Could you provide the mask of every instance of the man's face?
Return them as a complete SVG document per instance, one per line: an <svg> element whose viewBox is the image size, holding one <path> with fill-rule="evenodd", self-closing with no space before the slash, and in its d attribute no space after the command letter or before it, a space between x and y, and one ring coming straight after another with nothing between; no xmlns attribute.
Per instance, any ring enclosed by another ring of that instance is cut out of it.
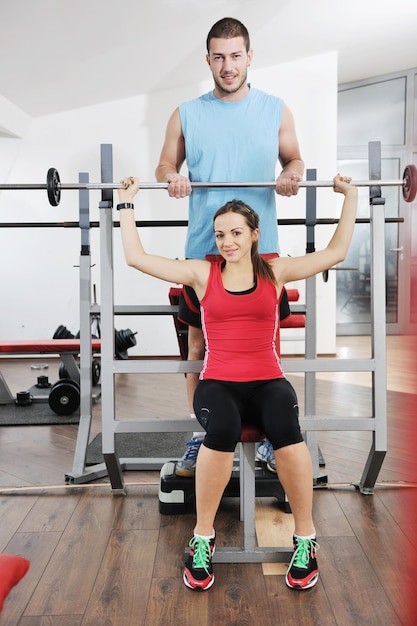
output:
<svg viewBox="0 0 417 626"><path fill-rule="evenodd" d="M229 39L215 38L210 41L210 52L205 56L212 72L215 85L215 90L220 97L229 95L238 94L243 88L246 92L247 72L247 68L250 64L252 57L252 50L246 51L243 36Z"/></svg>

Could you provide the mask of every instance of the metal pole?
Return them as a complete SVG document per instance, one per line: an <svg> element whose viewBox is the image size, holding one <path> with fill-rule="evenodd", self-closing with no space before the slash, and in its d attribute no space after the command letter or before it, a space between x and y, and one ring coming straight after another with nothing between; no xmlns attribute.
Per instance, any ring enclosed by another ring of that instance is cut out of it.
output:
<svg viewBox="0 0 417 626"><path fill-rule="evenodd" d="M84 472L87 447L90 433L92 410L92 394L91 371L92 367L90 317L91 294L90 290L91 282L91 266L89 220L89 195L87 190L79 190L79 208L81 241L80 264L80 417L77 438L77 443L74 456L72 473L66 475L66 482L71 483L74 477L80 476ZM79 173L79 182L88 182L88 173Z"/></svg>
<svg viewBox="0 0 417 626"><path fill-rule="evenodd" d="M243 182L236 181L234 182L191 182L191 188L245 188L249 187L258 188L275 188L276 181L252 182L245 181ZM114 182L84 183L66 183L60 182L55 186L59 190L109 190L123 188L123 184ZM404 186L404 180L366 180L362 181L352 181L351 184L360 187L370 187L376 184L383 187L394 186ZM26 183L10 184L0 184L0 190L47 190L47 184ZM312 181L307 180L298 182L301 188L316 187L333 187L333 181ZM156 182L140 182L140 188L148 190L159 189L168 189L168 183Z"/></svg>
<svg viewBox="0 0 417 626"><path fill-rule="evenodd" d="M99 205L100 211L100 256L101 314L101 380L102 402L102 450L110 481L114 492L125 493L124 480L119 460L116 451L114 424L115 420L115 402L114 373L113 369L115 349L114 332L114 277L112 227L112 194L103 191L101 201ZM112 175L112 144L101 144L101 176L104 181Z"/></svg>
<svg viewBox="0 0 417 626"><path fill-rule="evenodd" d="M364 470L358 486L362 494L372 494L379 472L387 451L387 401L386 360L386 288L384 210L385 200L381 195L378 185L370 187L370 212L371 224L370 228L371 252L370 276L371 280L371 335L372 357L375 362L375 368L372 374L372 395L373 413L375 425L372 434L372 444ZM379 178L381 174L381 142L369 142L369 172L371 177Z"/></svg>

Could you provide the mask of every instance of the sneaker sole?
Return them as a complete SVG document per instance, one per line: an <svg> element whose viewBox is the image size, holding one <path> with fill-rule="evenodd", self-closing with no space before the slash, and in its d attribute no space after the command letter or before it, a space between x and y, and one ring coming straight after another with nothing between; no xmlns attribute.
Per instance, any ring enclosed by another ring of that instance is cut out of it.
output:
<svg viewBox="0 0 417 626"><path fill-rule="evenodd" d="M269 472L270 471L272 473L277 474L277 473L276 469L271 466L268 461L267 461L259 456L255 456L255 460L259 461L264 464L265 464Z"/></svg>
<svg viewBox="0 0 417 626"><path fill-rule="evenodd" d="M297 585L294 586L289 583L287 576L285 576L285 580L286 584L289 588L294 590L297 591L302 591L310 589L316 585L318 581L319 576L318 572L311 580L308 585L305 586Z"/></svg>
<svg viewBox="0 0 417 626"><path fill-rule="evenodd" d="M195 475L195 470L177 469L175 469L175 475L179 477L194 477Z"/></svg>
<svg viewBox="0 0 417 626"><path fill-rule="evenodd" d="M277 470L267 462L266 465L267 469L272 473L277 474Z"/></svg>
<svg viewBox="0 0 417 626"><path fill-rule="evenodd" d="M188 588L194 591L202 592L207 590L211 588L211 587L214 583L214 574L211 580L207 586L203 588L199 586L193 587L189 581L187 577L185 571L183 574L183 581L187 588Z"/></svg>

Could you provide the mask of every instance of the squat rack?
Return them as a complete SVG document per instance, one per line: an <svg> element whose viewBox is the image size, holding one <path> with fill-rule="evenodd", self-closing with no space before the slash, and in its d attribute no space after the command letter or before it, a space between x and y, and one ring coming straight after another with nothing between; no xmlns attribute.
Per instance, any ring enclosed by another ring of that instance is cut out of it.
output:
<svg viewBox="0 0 417 626"><path fill-rule="evenodd" d="M138 315L174 315L178 308L174 306L114 306L113 223L112 144L101 144L101 180L109 186L102 188L102 198L99 204L101 306L91 306L91 289L88 202L88 188L80 189L80 220L81 236L80 279L80 422L72 473L66 475L66 482L84 482L108 475L113 493L126 494L123 471L130 469L159 469L166 459L123 459L118 456L116 446L116 434L143 432L190 432L190 418L146 419L130 420L116 419L114 378L117 373L134 373L139 374L200 372L202 362L175 360L114 360L114 316L123 314ZM381 147L379 142L370 142L369 147L369 165L370 179L376 181L376 186L370 186L370 224L371 246L370 278L371 298L371 358L357 359L316 358L316 308L315 277L306 281L306 351L304 359L282 359L283 370L288 373L305 373L305 416L300 418L301 429L306 432L306 440L312 456L315 481L320 481L316 432L325 430L346 431L372 431L372 443L362 475L356 486L362 494L372 494L387 448L385 268L384 200L377 182L381 180ZM370 372L372 376L372 415L365 417L323 417L316 415L315 378L317 372ZM101 378L102 446L104 464L85 468L85 461L91 422L91 315L101 312ZM313 182L307 189L307 206L314 211L307 210L307 252L313 251L314 239L316 189ZM80 174L80 182L88 182L88 174ZM311 171L311 181L316 173Z"/></svg>

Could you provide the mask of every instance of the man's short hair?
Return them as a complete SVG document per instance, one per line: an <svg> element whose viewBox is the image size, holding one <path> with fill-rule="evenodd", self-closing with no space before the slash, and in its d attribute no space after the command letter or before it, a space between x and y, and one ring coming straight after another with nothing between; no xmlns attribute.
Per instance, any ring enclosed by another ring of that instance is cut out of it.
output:
<svg viewBox="0 0 417 626"><path fill-rule="evenodd" d="M242 22L234 18L226 17L220 20L213 25L208 34L206 44L208 54L210 51L210 42L212 38L228 39L241 36L244 40L246 51L249 51L250 47L250 41L249 32Z"/></svg>

